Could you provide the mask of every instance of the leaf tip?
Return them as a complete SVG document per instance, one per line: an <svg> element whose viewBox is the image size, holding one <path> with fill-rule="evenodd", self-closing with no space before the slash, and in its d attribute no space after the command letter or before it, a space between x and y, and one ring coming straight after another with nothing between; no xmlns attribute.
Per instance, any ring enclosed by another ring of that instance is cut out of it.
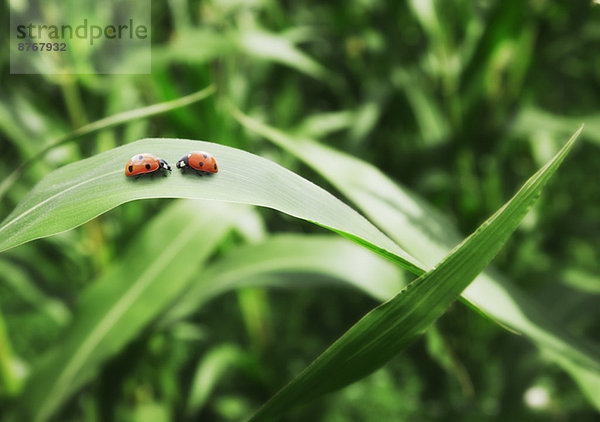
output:
<svg viewBox="0 0 600 422"><path fill-rule="evenodd" d="M576 131L572 136L571 139L569 139L568 143L571 143L575 141L575 139L579 136L583 129L585 125L583 121Z"/></svg>

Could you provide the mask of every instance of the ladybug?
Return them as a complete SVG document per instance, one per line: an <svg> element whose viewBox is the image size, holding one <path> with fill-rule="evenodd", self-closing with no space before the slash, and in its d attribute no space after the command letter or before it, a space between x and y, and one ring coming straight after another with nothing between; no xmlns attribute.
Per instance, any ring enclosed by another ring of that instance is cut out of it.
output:
<svg viewBox="0 0 600 422"><path fill-rule="evenodd" d="M209 153L202 151L194 151L187 154L180 159L176 164L177 168L184 169L185 167L189 167L201 173L198 174L209 173L218 173L218 166L216 161L213 155Z"/></svg>
<svg viewBox="0 0 600 422"><path fill-rule="evenodd" d="M127 163L125 167L125 176L138 176L143 174L154 173L161 169L171 171L171 166L162 159L148 153L141 153L133 156Z"/></svg>

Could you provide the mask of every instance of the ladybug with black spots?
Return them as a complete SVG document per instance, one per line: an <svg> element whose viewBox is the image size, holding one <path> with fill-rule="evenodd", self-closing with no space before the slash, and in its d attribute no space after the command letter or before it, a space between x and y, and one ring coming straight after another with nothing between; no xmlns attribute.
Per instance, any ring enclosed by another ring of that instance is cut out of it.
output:
<svg viewBox="0 0 600 422"><path fill-rule="evenodd" d="M133 156L127 163L125 167L125 176L140 176L146 174L154 174L162 170L172 171L170 165L162 159L148 153L140 153Z"/></svg>
<svg viewBox="0 0 600 422"><path fill-rule="evenodd" d="M198 172L198 174L217 173L218 171L218 166L216 160L212 154L202 151L194 151L187 154L180 159L176 164L177 168L183 169L190 168Z"/></svg>

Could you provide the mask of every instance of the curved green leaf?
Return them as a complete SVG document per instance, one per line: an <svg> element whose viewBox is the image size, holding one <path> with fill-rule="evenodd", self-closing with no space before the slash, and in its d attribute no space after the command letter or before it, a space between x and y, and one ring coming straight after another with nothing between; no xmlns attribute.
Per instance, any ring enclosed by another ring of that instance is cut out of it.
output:
<svg viewBox="0 0 600 422"><path fill-rule="evenodd" d="M362 378L381 366L411 343L433 323L488 264L498 252L538 198L545 184L554 173L567 154L581 130L581 127L555 157L530 178L508 203L502 207L457 247L433 269L411 283L392 299L374 309L351 328L307 368L272 398L252 416L251 421L273 420L288 411L293 407L340 388Z"/></svg>
<svg viewBox="0 0 600 422"><path fill-rule="evenodd" d="M137 199L158 197L208 199L250 204L272 208L328 228L356 241L414 271L419 271L420 264L355 211L321 188L273 162L244 151L209 142L175 139L147 139L131 143L63 167L47 175L0 225L0 252L33 239L47 236L76 227L104 212L125 202ZM192 150L203 150L211 152L219 163L219 173L203 177L192 174L184 174L176 169L164 178L159 176L139 178L124 176L124 165L130 157L140 152L150 152L173 164L181 157Z"/></svg>
<svg viewBox="0 0 600 422"><path fill-rule="evenodd" d="M237 288L253 286L290 287L296 285L314 284L315 278L321 282L323 278L352 286L377 299L383 301L397 293L406 283L403 272L391 262L343 239L328 235L310 235L287 234L271 236L259 243L244 245L227 253L224 257L203 270L203 278L194 283L163 318L164 323L184 318L196 311L200 306L218 295Z"/></svg>

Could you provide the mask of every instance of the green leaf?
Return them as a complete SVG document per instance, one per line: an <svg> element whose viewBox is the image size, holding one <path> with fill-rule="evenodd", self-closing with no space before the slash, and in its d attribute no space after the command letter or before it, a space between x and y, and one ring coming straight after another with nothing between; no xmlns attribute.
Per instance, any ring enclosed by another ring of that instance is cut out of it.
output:
<svg viewBox="0 0 600 422"><path fill-rule="evenodd" d="M131 143L63 167L47 175L0 225L0 252L31 240L61 232L77 226L127 201L145 198L171 197L220 200L269 207L312 222L337 232L397 262L408 269L417 272L420 264L356 212L327 192L296 174L268 160L244 151L208 142L173 139L148 139ZM141 152L151 152L173 164L182 156L193 150L209 151L215 156L219 164L219 173L203 177L192 174L184 174L176 169L165 177L127 178L124 173L124 165L130 157Z"/></svg>
<svg viewBox="0 0 600 422"><path fill-rule="evenodd" d="M240 123L293 154L324 177L408 252L430 268L444 256L460 239L458 232L451 222L420 198L394 182L373 166L357 158L326 147L308 139L293 139L281 131L253 119L233 108L232 113ZM462 296L467 303L502 326L527 337L575 379L592 404L600 410L600 396L590 393L600 381L600 354L599 349L569 332L565 327L555 320L549 311L530 298L515 285L495 271L488 269L466 288ZM594 377L594 382L586 383Z"/></svg>
<svg viewBox="0 0 600 422"><path fill-rule="evenodd" d="M202 64L218 58L223 58L243 54L249 55L253 58L282 64L319 80L331 82L335 77L329 70L297 47L294 40L284 34L279 34L257 29L219 31L204 28L200 30L194 29L187 29L176 34L169 44L154 47L152 57L153 63L157 65L164 65L171 62L178 62ZM204 48L197 48L200 44Z"/></svg>
<svg viewBox="0 0 600 422"><path fill-rule="evenodd" d="M271 420L290 410L294 406L305 403L326 393L336 390L365 376L381 366L411 343L431 325L490 262L516 228L540 194L543 187L556 170L569 151L582 128L580 128L555 157L528 180L512 199L508 202L459 245L433 269L410 284L392 299L374 309L358 322L322 354L306 369L273 397L252 417L251 421Z"/></svg>
<svg viewBox="0 0 600 422"><path fill-rule="evenodd" d="M206 258L213 252L215 247L230 230L241 213L239 208L217 203L208 205L204 202L178 201L151 221L147 226L131 243L129 251L122 260L89 286L81 296L73 320L73 325L66 330L62 339L46 358L41 361L28 380L21 404L22 420L39 421L47 420L62 403L97 371L99 364L117 353L183 291Z"/></svg>
<svg viewBox="0 0 600 422"><path fill-rule="evenodd" d="M47 142L46 146L32 154L29 154L30 158L24 161L8 176L4 179L0 185L0 200L6 192L16 181L25 168L30 165L34 160L38 160L42 157L49 151L71 140L91 134L101 130L111 128L115 126L164 113L193 104L206 98L215 92L215 87L211 85L201 90L174 100L135 109L129 110L106 117L80 127L69 133L57 137ZM2 115L2 109L0 105L0 118Z"/></svg>
<svg viewBox="0 0 600 422"><path fill-rule="evenodd" d="M287 234L271 236L259 243L245 245L229 252L221 259L203 270L203 278L192 285L163 318L163 322L169 322L187 317L216 296L241 287L269 286L274 287L313 286L324 281L346 284L356 288L373 297L382 301L394 295L406 284L403 275L399 268L391 262L347 240L329 235L310 235Z"/></svg>
<svg viewBox="0 0 600 422"><path fill-rule="evenodd" d="M309 75L317 79L325 79L333 77L328 70L296 47L291 41L282 36L263 31L245 31L237 35L240 49L248 54L258 58L274 61L289 66Z"/></svg>

